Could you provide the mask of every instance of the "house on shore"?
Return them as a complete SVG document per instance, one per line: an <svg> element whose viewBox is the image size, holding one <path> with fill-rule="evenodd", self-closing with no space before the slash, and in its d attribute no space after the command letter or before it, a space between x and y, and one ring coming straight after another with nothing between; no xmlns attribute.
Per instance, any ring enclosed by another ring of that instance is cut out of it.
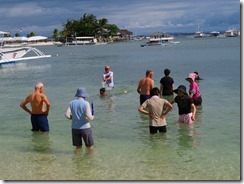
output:
<svg viewBox="0 0 244 184"><path fill-rule="evenodd" d="M130 41L131 39L132 34L133 36L133 32L131 32L125 29L122 29L118 31L116 36L113 36L113 40L116 41Z"/></svg>

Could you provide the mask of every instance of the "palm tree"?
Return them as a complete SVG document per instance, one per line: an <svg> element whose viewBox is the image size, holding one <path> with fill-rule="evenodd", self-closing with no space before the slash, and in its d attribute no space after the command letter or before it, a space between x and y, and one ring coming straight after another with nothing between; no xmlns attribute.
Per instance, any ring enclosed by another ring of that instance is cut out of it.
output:
<svg viewBox="0 0 244 184"><path fill-rule="evenodd" d="M52 36L55 41L58 41L59 34L58 29L54 29L53 34Z"/></svg>
<svg viewBox="0 0 244 184"><path fill-rule="evenodd" d="M75 36L93 36L98 38L102 38L102 39L116 34L118 30L118 28L116 25L112 24L108 24L108 20L105 18L98 20L95 15L91 14L87 14L85 13L78 21L77 19L71 20L69 18L65 24L63 24L63 31L61 31L61 33L66 39L66 41L68 37Z"/></svg>
<svg viewBox="0 0 244 184"><path fill-rule="evenodd" d="M81 36L95 36L95 29L97 25L97 20L95 15L91 14L84 14L82 18L80 20L80 26Z"/></svg>
<svg viewBox="0 0 244 184"><path fill-rule="evenodd" d="M97 35L101 36L105 34L106 34L107 27L108 23L108 20L105 18L103 18L99 20L98 21L97 27L98 25L96 32Z"/></svg>

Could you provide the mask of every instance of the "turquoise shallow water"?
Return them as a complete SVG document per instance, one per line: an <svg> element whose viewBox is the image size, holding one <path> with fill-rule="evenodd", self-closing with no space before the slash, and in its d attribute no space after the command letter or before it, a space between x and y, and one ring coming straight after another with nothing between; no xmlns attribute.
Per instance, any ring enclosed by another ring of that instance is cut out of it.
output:
<svg viewBox="0 0 244 184"><path fill-rule="evenodd" d="M195 39L175 38L180 41L180 45L167 47L140 47L141 42L120 43L96 46L38 47L46 54L52 54L51 58L47 59L21 62L11 65L7 65L0 68L0 114L1 120L0 127L1 159L0 164L1 168L0 179L5 180L240 180L240 94L240 38L217 38ZM136 92L138 81L144 76L147 69L152 69L155 73L155 85L159 87L159 82L166 67L171 69L171 75L174 79L176 87L181 84L189 86L185 78L189 72L198 71L203 80L199 82L203 99L203 107L198 109L195 123L191 126L187 125L177 125L176 121L178 117L176 104L167 117L167 124L168 133L150 136L148 128L148 117L141 114L137 111L139 103L139 96ZM95 144L93 152L89 152L84 148L80 154L75 154L71 141L70 121L65 118L64 114L70 100L74 98L75 90L81 86L86 87L91 96L87 101L93 101L95 106L95 120L91 122ZM31 92L36 81L42 81L45 86L45 93L51 101L51 108L49 118L50 131L48 134L32 133L29 116L19 107L19 103ZM114 73L115 87L110 97L100 99L98 94L101 83L102 73L106 64L110 65Z"/></svg>

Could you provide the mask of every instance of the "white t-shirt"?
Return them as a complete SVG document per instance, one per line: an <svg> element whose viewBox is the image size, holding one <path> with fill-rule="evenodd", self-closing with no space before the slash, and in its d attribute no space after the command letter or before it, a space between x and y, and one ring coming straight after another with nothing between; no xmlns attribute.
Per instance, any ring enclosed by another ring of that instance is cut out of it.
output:
<svg viewBox="0 0 244 184"><path fill-rule="evenodd" d="M110 79L105 82L104 81L104 86L102 87L108 88L106 87L111 88L115 87L114 86L113 77L113 72L111 71L107 73L105 72L103 73L103 77L106 78L111 77L111 79Z"/></svg>

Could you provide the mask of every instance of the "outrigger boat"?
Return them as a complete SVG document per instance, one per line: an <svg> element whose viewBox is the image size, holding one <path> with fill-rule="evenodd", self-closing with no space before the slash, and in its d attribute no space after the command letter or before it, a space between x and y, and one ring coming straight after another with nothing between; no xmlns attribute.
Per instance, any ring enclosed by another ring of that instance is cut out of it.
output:
<svg viewBox="0 0 244 184"><path fill-rule="evenodd" d="M163 33L157 32L156 33L152 33L152 34L147 36L147 39L150 40L143 45L141 45L141 47L148 46L162 46L175 45L181 43L179 42L172 41L174 40L174 37Z"/></svg>
<svg viewBox="0 0 244 184"><path fill-rule="evenodd" d="M7 48L3 48L0 44L0 65L5 64L13 63L19 61L25 60L29 60L45 58L51 57L51 55L46 55L39 50L35 48L31 47L19 47ZM4 32L0 31L0 34L9 34L8 32ZM4 45L3 41L2 43L1 41L2 45ZM29 55L27 56L26 56L27 54ZM31 53L29 54L27 53Z"/></svg>
<svg viewBox="0 0 244 184"><path fill-rule="evenodd" d="M45 58L51 57L51 55L46 55L44 54L39 50L35 48L29 47L18 47L16 48L0 48L0 65L5 64L12 63L23 60L29 60ZM24 56L31 51L33 55L34 53L34 56Z"/></svg>

